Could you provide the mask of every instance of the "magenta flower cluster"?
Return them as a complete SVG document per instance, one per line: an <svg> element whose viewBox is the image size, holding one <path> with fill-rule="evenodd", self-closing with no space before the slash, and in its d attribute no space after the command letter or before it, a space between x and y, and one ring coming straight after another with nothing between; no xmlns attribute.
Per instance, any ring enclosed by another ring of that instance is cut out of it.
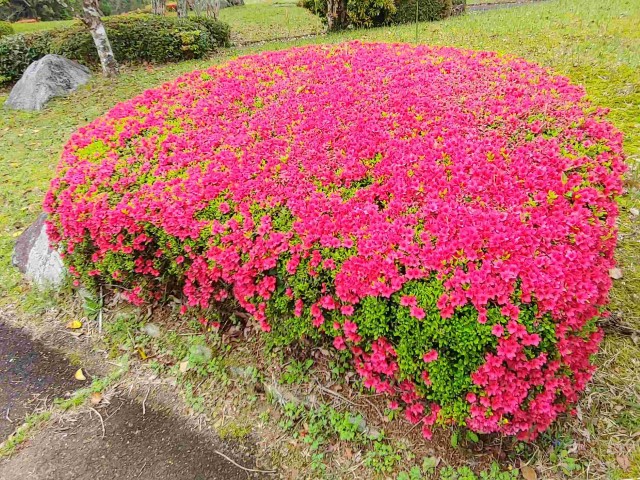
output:
<svg viewBox="0 0 640 480"><path fill-rule="evenodd" d="M67 145L44 206L51 215L50 236L61 248L77 281L94 278L124 287L128 299L135 304L157 300L172 286L182 290L187 308L205 313L223 300L234 299L266 332L274 328L273 305L287 303L290 316L330 336L336 349L349 352L366 386L390 395L390 408L399 408L430 437L432 425L455 421L481 433L500 432L532 439L575 402L594 370L589 357L596 352L602 335L594 324L607 302L616 236L617 196L624 167L621 135L604 119L605 111L589 106L582 89L540 67L517 58L452 48L356 43L306 47L239 58L224 65L191 73L115 107L111 112L75 133ZM456 362L451 350L427 338L415 349L411 373L406 373L395 333L373 335L356 320L365 300L373 297L387 302L419 324L434 317L451 322L465 307L474 307L477 328L487 327L493 342L472 372L455 414L440 394L443 362ZM437 283L440 292L434 306L407 290L408 284ZM535 319L525 326L523 311L535 311ZM489 314L497 307L499 320Z"/></svg>

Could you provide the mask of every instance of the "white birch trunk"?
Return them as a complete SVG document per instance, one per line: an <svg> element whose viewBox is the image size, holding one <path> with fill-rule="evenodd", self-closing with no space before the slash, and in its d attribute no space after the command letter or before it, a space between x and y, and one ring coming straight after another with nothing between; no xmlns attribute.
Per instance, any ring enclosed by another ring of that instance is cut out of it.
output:
<svg viewBox="0 0 640 480"><path fill-rule="evenodd" d="M113 77L118 75L118 64L115 58L105 29L101 19L100 11L98 5L98 0L83 0L83 13L82 20L89 29L95 44L102 67L103 73L106 77Z"/></svg>
<svg viewBox="0 0 640 480"><path fill-rule="evenodd" d="M152 13L158 15L165 15L166 1L167 0L152 0L151 4L152 6Z"/></svg>
<svg viewBox="0 0 640 480"><path fill-rule="evenodd" d="M187 17L188 13L187 0L177 0L177 13L178 17L185 18Z"/></svg>

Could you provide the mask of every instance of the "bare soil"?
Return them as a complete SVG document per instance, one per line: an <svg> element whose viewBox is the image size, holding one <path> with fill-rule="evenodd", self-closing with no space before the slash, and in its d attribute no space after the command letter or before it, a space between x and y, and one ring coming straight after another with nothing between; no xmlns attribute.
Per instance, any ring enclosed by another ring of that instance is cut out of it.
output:
<svg viewBox="0 0 640 480"><path fill-rule="evenodd" d="M63 355L54 351L40 342L32 340L28 333L0 322L0 443L23 423L25 416L37 408L42 407L56 397L63 397L78 388L74 379L75 370Z"/></svg>
<svg viewBox="0 0 640 480"><path fill-rule="evenodd" d="M223 441L207 430L200 431L169 409L161 409L149 402L143 408L144 400L126 391L117 390L97 405L80 407L67 413L54 415L54 419L35 432L10 458L0 459L0 480L72 480L129 479L144 478L162 480L229 480L253 478L275 478L265 473L249 472L255 466L255 458L238 445ZM25 331L0 323L0 409L2 416L0 443L23 422L24 417L48 398L63 396L80 387L73 377L76 367L71 366L64 355L31 338ZM222 453L245 468L240 468L218 453ZM8 410L10 421L5 417Z"/></svg>
<svg viewBox="0 0 640 480"><path fill-rule="evenodd" d="M253 460L237 452L232 445L192 430L173 416L147 408L144 415L140 403L125 396L119 396L110 400L110 405L97 410L104 422L104 438L101 419L93 410L85 409L66 419L53 422L36 434L20 452L9 459L0 462L0 480L30 479L35 480L72 480L130 479L143 478L163 480L179 479L190 480L264 478L256 473L248 474L217 454L216 450L223 452L245 468L253 468Z"/></svg>

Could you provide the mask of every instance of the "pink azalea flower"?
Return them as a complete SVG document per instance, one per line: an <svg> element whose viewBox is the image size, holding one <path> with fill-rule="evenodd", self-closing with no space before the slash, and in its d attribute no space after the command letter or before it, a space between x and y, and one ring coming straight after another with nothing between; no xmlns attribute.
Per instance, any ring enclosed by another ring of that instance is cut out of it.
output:
<svg viewBox="0 0 640 480"><path fill-rule="evenodd" d="M433 349L423 355L423 361L426 363L430 363L436 361L438 358L438 353L437 351Z"/></svg>

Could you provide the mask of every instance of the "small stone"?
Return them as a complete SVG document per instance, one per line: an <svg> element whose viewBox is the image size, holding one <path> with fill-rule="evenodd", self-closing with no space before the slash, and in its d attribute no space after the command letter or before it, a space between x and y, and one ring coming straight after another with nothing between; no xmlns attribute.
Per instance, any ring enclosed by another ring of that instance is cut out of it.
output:
<svg viewBox="0 0 640 480"><path fill-rule="evenodd" d="M617 280L623 278L623 274L621 269L616 267L609 270L609 275L612 279Z"/></svg>
<svg viewBox="0 0 640 480"><path fill-rule="evenodd" d="M60 287L67 273L59 252L51 248L46 230L46 221L47 215L43 213L40 217L17 238L12 257L12 264L20 270L31 281L41 287Z"/></svg>
<svg viewBox="0 0 640 480"><path fill-rule="evenodd" d="M186 373L188 370L189 366L189 362L187 361L182 361L184 362L180 362L179 367L180 372L182 373Z"/></svg>
<svg viewBox="0 0 640 480"><path fill-rule="evenodd" d="M155 338L159 337L161 333L160 329L157 325L152 323L147 323L149 324L144 325L141 329L142 332L151 337Z"/></svg>
<svg viewBox="0 0 640 480"><path fill-rule="evenodd" d="M629 211L632 216L636 216L640 215L640 209L636 208L631 208Z"/></svg>
<svg viewBox="0 0 640 480"><path fill-rule="evenodd" d="M76 62L61 56L52 54L45 56L39 60L31 63L11 91L5 105L6 107L18 110L33 111L41 110L50 99L59 96L69 94L88 81L91 76L89 69Z"/></svg>

